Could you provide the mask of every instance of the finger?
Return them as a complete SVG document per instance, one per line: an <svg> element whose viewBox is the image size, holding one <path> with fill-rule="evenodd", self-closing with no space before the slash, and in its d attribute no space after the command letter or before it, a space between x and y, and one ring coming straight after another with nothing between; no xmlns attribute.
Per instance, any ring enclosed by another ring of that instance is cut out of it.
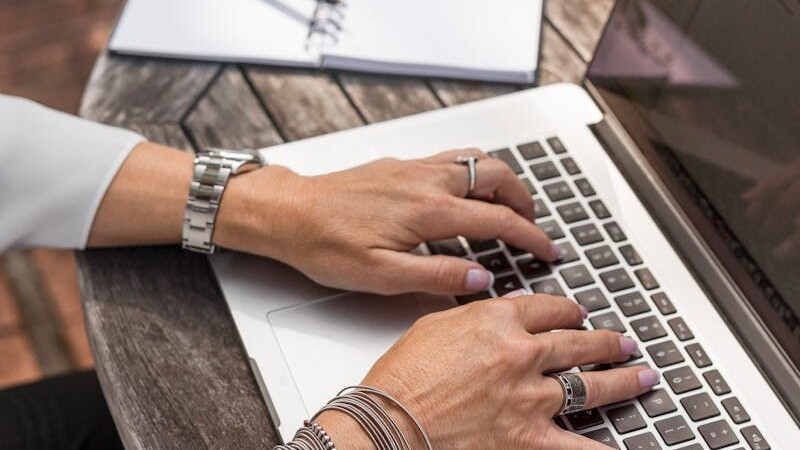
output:
<svg viewBox="0 0 800 450"><path fill-rule="evenodd" d="M640 366L626 367L594 372L584 372L577 374L584 383L586 398L583 409L586 410L634 398L650 390L661 379L658 371ZM559 413L564 401L564 390L560 382L551 376L543 376L541 383L544 406L548 412L554 415Z"/></svg>
<svg viewBox="0 0 800 450"><path fill-rule="evenodd" d="M561 255L561 249L552 243L550 239L541 229L506 206L493 204L471 199L459 199L453 198L448 207L438 208L425 217L424 240L433 240L449 238L458 235L481 240L490 239L500 239L511 245L529 252L541 260L551 262L557 260Z"/></svg>
<svg viewBox="0 0 800 450"><path fill-rule="evenodd" d="M541 362L540 367L547 371L558 370L593 363L608 363L626 361L637 349L636 341L617 333L606 330L565 330L560 332L539 335L535 338L543 342L550 350Z"/></svg>
<svg viewBox="0 0 800 450"><path fill-rule="evenodd" d="M543 445L543 450L609 450L611 443L610 441L608 446L596 441L583 436L566 431L554 425L551 432L548 435Z"/></svg>
<svg viewBox="0 0 800 450"><path fill-rule="evenodd" d="M465 197L468 193L474 198L493 198L495 202L509 207L522 216L529 220L534 221L535 204L529 191L507 164L500 160L491 158L487 158L476 162L476 182L474 190L469 193L469 183L468 169L462 165L454 164L443 166L452 175L447 178L450 182L448 188L450 193L458 197Z"/></svg>
<svg viewBox="0 0 800 450"><path fill-rule="evenodd" d="M475 262L460 258L440 255L430 256L424 256L403 252L381 249L375 250L377 266L385 268L381 272L383 274L378 291L383 294L393 294L409 292L426 292L440 294L450 294L454 295L472 293L487 290L494 283L494 275Z"/></svg>
<svg viewBox="0 0 800 450"><path fill-rule="evenodd" d="M420 159L420 161L435 164L454 164L459 157L468 157L472 156L478 158L479 160L484 159L489 157L486 153L479 149L475 148L464 148L460 149L457 149L441 152L435 155Z"/></svg>
<svg viewBox="0 0 800 450"><path fill-rule="evenodd" d="M516 296L512 300L518 309L523 326L528 333L535 334L558 329L567 329L580 327L584 319L588 314L585 308L566 298L542 294Z"/></svg>

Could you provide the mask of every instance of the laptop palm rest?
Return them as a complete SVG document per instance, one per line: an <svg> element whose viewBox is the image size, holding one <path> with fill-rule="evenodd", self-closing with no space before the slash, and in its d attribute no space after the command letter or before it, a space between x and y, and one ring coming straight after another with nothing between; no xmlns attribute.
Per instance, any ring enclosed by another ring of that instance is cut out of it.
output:
<svg viewBox="0 0 800 450"><path fill-rule="evenodd" d="M362 293L347 292L336 296L270 312L268 318L307 412L315 411L333 397L342 388L360 383L374 362L422 315L453 306L456 302L451 298L437 297L421 294L414 294L386 297Z"/></svg>

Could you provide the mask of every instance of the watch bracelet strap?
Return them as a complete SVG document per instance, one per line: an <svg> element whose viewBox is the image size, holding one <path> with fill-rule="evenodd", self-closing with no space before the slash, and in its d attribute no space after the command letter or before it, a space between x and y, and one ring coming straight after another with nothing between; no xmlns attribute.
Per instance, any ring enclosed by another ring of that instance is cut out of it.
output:
<svg viewBox="0 0 800 450"><path fill-rule="evenodd" d="M183 248L192 251L209 254L213 253L215 249L212 241L218 209L228 180L232 171L231 167L223 157L202 155L195 158L193 177L190 187L189 196L185 211L182 244Z"/></svg>

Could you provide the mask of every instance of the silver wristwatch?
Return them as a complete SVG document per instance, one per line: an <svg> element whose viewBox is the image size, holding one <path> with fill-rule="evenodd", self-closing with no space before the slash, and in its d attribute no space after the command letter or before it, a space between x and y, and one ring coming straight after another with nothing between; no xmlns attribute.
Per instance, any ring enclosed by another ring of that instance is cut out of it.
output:
<svg viewBox="0 0 800 450"><path fill-rule="evenodd" d="M211 243L218 209L229 177L256 169L262 166L264 162L259 153L254 150L240 150L234 151L211 148L207 148L194 159L194 172L185 213L182 242L183 248L194 251L209 254L214 252L215 246Z"/></svg>

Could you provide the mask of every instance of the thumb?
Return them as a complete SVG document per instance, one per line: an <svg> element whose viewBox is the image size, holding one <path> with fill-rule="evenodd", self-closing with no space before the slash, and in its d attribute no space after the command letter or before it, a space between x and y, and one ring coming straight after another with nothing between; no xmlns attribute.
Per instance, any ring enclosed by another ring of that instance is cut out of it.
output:
<svg viewBox="0 0 800 450"><path fill-rule="evenodd" d="M426 256L388 250L379 250L379 263L386 268L386 277L383 281L385 291L397 293L404 292L426 292L440 294L464 294L487 290L494 282L494 275L479 264L475 262L456 257L440 255Z"/></svg>

